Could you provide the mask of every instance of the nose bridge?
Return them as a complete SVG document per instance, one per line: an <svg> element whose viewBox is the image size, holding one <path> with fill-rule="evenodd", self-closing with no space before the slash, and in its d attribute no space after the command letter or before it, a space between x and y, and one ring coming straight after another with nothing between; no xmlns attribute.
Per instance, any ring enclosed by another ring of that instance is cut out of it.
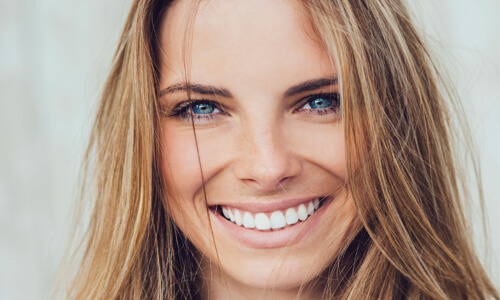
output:
<svg viewBox="0 0 500 300"><path fill-rule="evenodd" d="M292 151L287 143L286 133L284 130L282 122L278 116L267 115L251 120L247 120L242 137L242 154L238 163L237 173L237 177L253 187L264 190L271 190L276 189L288 179L292 178L300 173L300 164L294 156Z"/></svg>
<svg viewBox="0 0 500 300"><path fill-rule="evenodd" d="M286 154L285 144L284 138L281 133L282 128L278 123L272 120L263 120L249 124L248 125L246 138L251 148L251 152L256 160L260 160L269 164L269 166L279 163L281 156Z"/></svg>

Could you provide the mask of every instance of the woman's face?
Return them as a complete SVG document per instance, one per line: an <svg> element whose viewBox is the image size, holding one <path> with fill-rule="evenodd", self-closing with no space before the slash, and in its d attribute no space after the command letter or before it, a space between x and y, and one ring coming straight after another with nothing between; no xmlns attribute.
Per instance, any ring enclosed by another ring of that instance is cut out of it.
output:
<svg viewBox="0 0 500 300"><path fill-rule="evenodd" d="M202 2L197 12L187 55L182 50L187 16L186 1L178 1L166 12L160 30L161 70L160 88L162 111L162 147L161 170L165 180L167 205L176 224L207 259L209 266L220 266L218 275L229 285L243 289L258 288L293 289L309 281L326 269L359 228L353 201L344 185L346 178L345 137L338 95L337 72L325 51L319 45L299 5L291 1L243 0L210 0ZM187 88L191 96L187 100ZM189 77L189 86L184 80Z"/></svg>

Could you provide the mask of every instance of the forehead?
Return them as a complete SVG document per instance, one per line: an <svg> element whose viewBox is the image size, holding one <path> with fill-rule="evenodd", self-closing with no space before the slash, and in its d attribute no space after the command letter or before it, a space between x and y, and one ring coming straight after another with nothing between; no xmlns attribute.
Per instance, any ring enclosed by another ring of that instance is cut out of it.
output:
<svg viewBox="0 0 500 300"><path fill-rule="evenodd" d="M185 66L189 66L188 77L193 82L207 83L225 86L244 84L247 89L276 87L277 80L285 85L307 80L322 74L330 74L334 73L328 56L314 37L312 28L298 1L280 0L207 0L200 3L195 15L191 34L186 30L189 18L193 11L189 1L177 1L168 10L162 20L160 31L161 65L162 83L166 82L170 83L183 81ZM189 40L187 52L182 47L185 38ZM184 59L188 60L186 65Z"/></svg>

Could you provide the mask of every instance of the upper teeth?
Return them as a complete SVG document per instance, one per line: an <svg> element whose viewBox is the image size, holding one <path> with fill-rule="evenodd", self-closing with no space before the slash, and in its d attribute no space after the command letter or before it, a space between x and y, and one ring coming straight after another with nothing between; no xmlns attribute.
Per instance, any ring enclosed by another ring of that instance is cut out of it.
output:
<svg viewBox="0 0 500 300"><path fill-rule="evenodd" d="M307 203L301 204L295 207L288 208L284 211L279 210L269 213L253 213L237 209L236 208L222 207L222 213L227 219L239 226L243 226L247 228L254 228L258 230L280 229L288 225L296 224L299 221L304 221L318 209L320 202L318 198Z"/></svg>

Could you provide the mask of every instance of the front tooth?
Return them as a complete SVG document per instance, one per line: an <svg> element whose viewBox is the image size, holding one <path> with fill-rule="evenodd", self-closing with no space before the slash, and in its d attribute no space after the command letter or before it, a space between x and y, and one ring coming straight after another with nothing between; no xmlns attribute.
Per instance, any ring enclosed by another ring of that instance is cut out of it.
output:
<svg viewBox="0 0 500 300"><path fill-rule="evenodd" d="M307 210L308 214L308 215L312 215L314 212L314 205L312 201L310 202L309 202Z"/></svg>
<svg viewBox="0 0 500 300"><path fill-rule="evenodd" d="M279 229L285 227L287 224L286 220L282 212L280 211L276 211L271 214L270 221L271 228L275 229Z"/></svg>
<svg viewBox="0 0 500 300"><path fill-rule="evenodd" d="M302 221L306 220L308 216L308 213L306 208L304 204L300 204L302 205L299 205L297 213L298 214L298 218Z"/></svg>
<svg viewBox="0 0 500 300"><path fill-rule="evenodd" d="M314 208L316 211L319 207L319 205L320 203L318 198L314 200Z"/></svg>
<svg viewBox="0 0 500 300"><path fill-rule="evenodd" d="M297 223L298 221L298 216L296 210L293 208L288 208L285 214L287 224L291 225Z"/></svg>
<svg viewBox="0 0 500 300"><path fill-rule="evenodd" d="M226 219L231 219L229 217L228 210L227 209L223 207L222 210L223 214Z"/></svg>
<svg viewBox="0 0 500 300"><path fill-rule="evenodd" d="M234 215L235 223L239 226L241 226L243 223L243 219L239 211L240 210L235 209Z"/></svg>
<svg viewBox="0 0 500 300"><path fill-rule="evenodd" d="M254 219L251 213L247 212L245 212L243 218L243 226L247 228L255 228L255 224Z"/></svg>
<svg viewBox="0 0 500 300"><path fill-rule="evenodd" d="M230 209L227 209L227 213L228 211L229 218L231 222L235 222L235 219L233 214Z"/></svg>
<svg viewBox="0 0 500 300"><path fill-rule="evenodd" d="M262 213L257 213L255 216L255 225L258 230L266 230L270 229L270 223L269 219L266 214Z"/></svg>

